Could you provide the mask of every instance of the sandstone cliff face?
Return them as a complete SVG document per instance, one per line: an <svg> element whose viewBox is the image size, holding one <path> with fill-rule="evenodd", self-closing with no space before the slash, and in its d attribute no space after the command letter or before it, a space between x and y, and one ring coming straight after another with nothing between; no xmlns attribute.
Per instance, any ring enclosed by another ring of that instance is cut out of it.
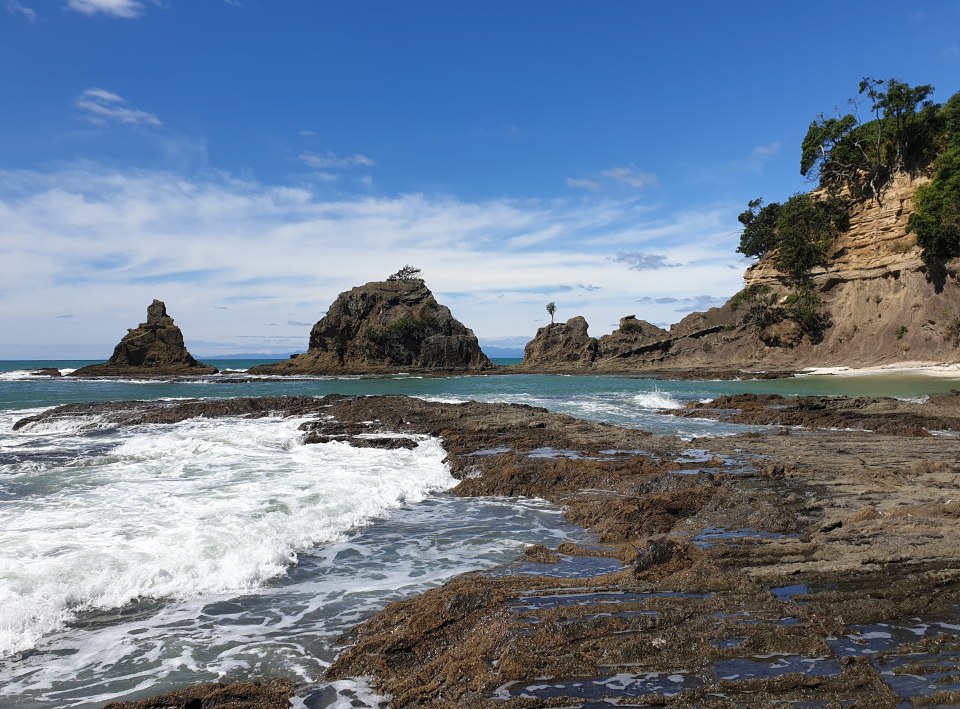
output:
<svg viewBox="0 0 960 709"><path fill-rule="evenodd" d="M794 369L813 366L868 366L911 361L960 362L960 284L957 279L960 262L948 264L946 282L936 285L929 280L913 235L906 232L915 189L927 179L900 174L883 193L881 203L870 201L855 206L850 215L850 229L839 236L832 248L828 265L812 272L813 285L831 322L816 343L789 320L758 329L751 320L747 303L732 301L722 307L689 315L666 331L652 326L639 328L626 318L617 331L599 339L597 355L592 362L581 364L581 369L616 371L701 368L723 370ZM765 286L772 303L776 304L788 295L787 280L767 257L746 271L745 286ZM537 365L549 369L549 361Z"/></svg>
<svg viewBox="0 0 960 709"><path fill-rule="evenodd" d="M319 374L380 373L401 371L468 371L490 369L494 366L483 353L473 332L454 318L448 308L438 303L420 278L369 283L340 294L327 313L312 329L307 352L280 363L256 367L250 371L259 374Z"/></svg>
<svg viewBox="0 0 960 709"><path fill-rule="evenodd" d="M954 362L960 360L957 337L960 332L960 288L956 276L956 264L948 264L948 277L941 287L930 281L914 237L905 230L912 210L915 187L929 180L901 173L883 193L881 203L870 201L855 206L851 212L850 228L839 236L832 249L828 266L813 271L812 278L832 322L820 343L802 342L793 350L764 353L757 360L781 361L806 366L865 366L907 361ZM746 286L758 284L782 288L782 279L767 259L747 270L744 280Z"/></svg>
<svg viewBox="0 0 960 709"><path fill-rule="evenodd" d="M588 324L582 316L577 316L564 323L553 323L539 329L535 337L525 346L524 357L521 367L532 368L554 368L563 369L570 366L578 367L592 364L597 354L597 340L588 335Z"/></svg>
<svg viewBox="0 0 960 709"><path fill-rule="evenodd" d="M217 373L217 369L199 362L192 357L185 347L181 330L167 314L165 304L155 299L147 309L147 321L127 333L116 347L112 356L106 363L87 366L73 371L70 376L89 377L96 376L127 377L173 376Z"/></svg>

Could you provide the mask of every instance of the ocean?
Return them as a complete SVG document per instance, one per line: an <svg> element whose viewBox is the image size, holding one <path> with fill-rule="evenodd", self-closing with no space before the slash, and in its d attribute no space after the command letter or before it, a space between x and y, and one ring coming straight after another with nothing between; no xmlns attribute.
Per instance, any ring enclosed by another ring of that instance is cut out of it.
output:
<svg viewBox="0 0 960 709"><path fill-rule="evenodd" d="M669 416L657 412L733 392L914 397L960 387L959 380L920 376L818 377L747 381L669 381L627 376L565 376L512 374L507 376L246 378L239 375L260 360L217 361L224 374L188 380L80 380L32 375L31 370L51 366L65 373L89 362L0 361L0 708L98 707L109 701L145 697L190 683L279 675L298 678L312 688L298 699L298 707L377 706L382 702L361 682L321 683L323 673L336 654L338 636L389 602L421 592L463 572L507 564L532 543L593 542L588 532L566 522L558 508L538 499L458 499L446 492L457 483L446 468L441 441L424 436L411 450L358 449L339 442L302 446L299 418L194 419L175 424L115 428L89 417L12 428L20 419L62 403L272 395L399 394L434 400L526 403L579 417L688 438L729 435L746 427Z"/></svg>

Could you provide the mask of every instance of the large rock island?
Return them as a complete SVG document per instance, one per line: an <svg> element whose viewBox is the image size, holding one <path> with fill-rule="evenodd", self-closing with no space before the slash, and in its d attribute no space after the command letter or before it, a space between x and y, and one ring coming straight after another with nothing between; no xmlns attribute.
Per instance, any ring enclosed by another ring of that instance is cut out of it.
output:
<svg viewBox="0 0 960 709"><path fill-rule="evenodd" d="M451 310L437 301L422 279L415 277L392 278L385 281L371 282L340 294L322 319L314 325L310 335L308 351L279 363L255 367L250 370L253 374L293 375L304 374L370 374L393 373L400 371L438 373L491 370L494 366L482 351L473 332L452 316Z"/></svg>
<svg viewBox="0 0 960 709"><path fill-rule="evenodd" d="M112 356L106 363L91 365L77 369L69 376L82 377L137 377L198 375L218 373L216 368L198 362L185 347L182 332L167 313L165 303L156 299L147 307L147 321L130 330L117 345Z"/></svg>

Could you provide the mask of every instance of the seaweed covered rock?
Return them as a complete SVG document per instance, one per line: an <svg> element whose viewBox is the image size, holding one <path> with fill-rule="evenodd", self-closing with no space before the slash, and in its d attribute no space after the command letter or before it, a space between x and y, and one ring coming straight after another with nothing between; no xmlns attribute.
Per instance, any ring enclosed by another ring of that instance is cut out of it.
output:
<svg viewBox="0 0 960 709"><path fill-rule="evenodd" d="M483 353L473 332L453 317L448 307L439 304L421 278L401 278L368 283L340 294L311 332L308 351L283 362L252 368L251 373L289 375L302 374L381 373L402 371L478 371L495 367Z"/></svg>
<svg viewBox="0 0 960 709"><path fill-rule="evenodd" d="M122 377L177 376L217 373L218 369L201 363L194 359L185 347L182 332L167 313L165 303L155 299L147 309L147 321L136 328L130 329L116 347L112 356L106 363L87 366L74 371L69 376L90 377L99 376Z"/></svg>

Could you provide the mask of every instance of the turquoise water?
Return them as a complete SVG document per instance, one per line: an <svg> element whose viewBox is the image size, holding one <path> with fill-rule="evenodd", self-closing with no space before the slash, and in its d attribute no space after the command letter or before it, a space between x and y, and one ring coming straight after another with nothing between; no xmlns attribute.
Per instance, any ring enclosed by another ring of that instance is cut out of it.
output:
<svg viewBox="0 0 960 709"><path fill-rule="evenodd" d="M678 381L616 375L543 375L525 374L430 377L411 376L365 377L239 378L239 373L265 360L216 360L212 362L223 371L220 375L183 380L85 380L30 376L27 371L50 366L65 372L91 363L87 361L35 361L0 361L0 410L46 407L64 403L189 397L224 398L239 396L344 394L351 395L393 394L461 400L504 401L535 404L556 410L569 411L565 403L573 399L661 395L678 404L734 393L778 393L786 395L822 395L914 397L960 388L960 378L933 377L921 375L805 376L774 380L714 381ZM603 418L587 406L581 413L590 418ZM625 423L623 415L614 415L610 422Z"/></svg>

